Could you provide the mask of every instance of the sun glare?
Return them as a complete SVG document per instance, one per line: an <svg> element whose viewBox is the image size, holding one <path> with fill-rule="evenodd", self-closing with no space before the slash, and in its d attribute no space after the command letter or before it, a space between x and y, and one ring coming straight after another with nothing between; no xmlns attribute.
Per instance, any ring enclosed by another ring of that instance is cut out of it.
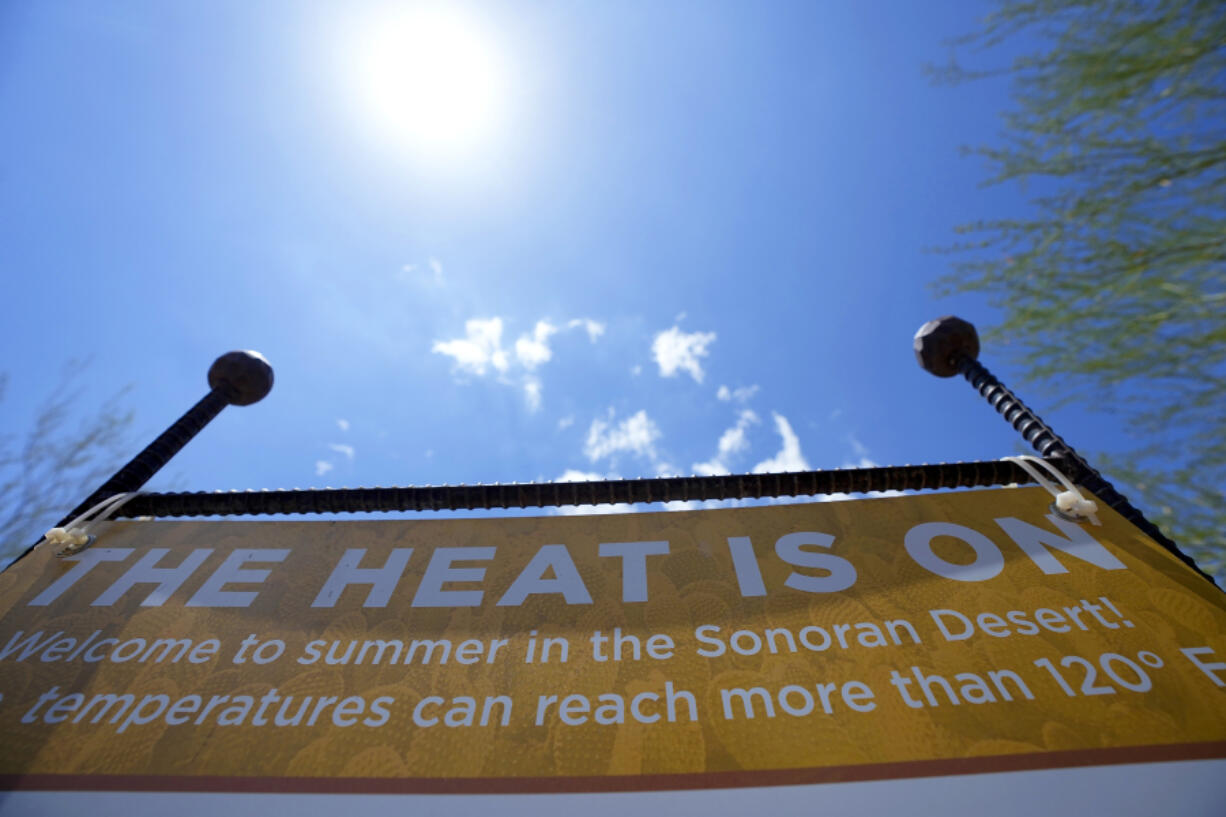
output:
<svg viewBox="0 0 1226 817"><path fill-rule="evenodd" d="M350 91L379 137L426 159L470 156L494 136L504 112L506 75L492 40L479 23L454 7L401 10L372 19L352 41L347 59L352 76Z"/></svg>

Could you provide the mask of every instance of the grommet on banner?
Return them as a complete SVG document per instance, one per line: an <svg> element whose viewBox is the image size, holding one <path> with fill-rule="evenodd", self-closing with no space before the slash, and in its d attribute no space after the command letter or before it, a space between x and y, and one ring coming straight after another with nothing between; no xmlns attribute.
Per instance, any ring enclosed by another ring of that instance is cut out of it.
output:
<svg viewBox="0 0 1226 817"><path fill-rule="evenodd" d="M116 494L98 503L65 525L51 528L43 537L46 541L52 544L64 546L56 554L57 558L65 558L76 555L91 546L98 537L91 533L95 525L106 520L128 502L140 494L140 490Z"/></svg>
<svg viewBox="0 0 1226 817"><path fill-rule="evenodd" d="M1061 472L1043 459L1029 455L1002 457L1004 461L1013 462L1029 474L1041 486L1055 497L1050 509L1059 516L1074 522L1088 520L1096 526L1102 524L1096 515L1097 509L1096 503L1082 495L1077 487ZM1035 466L1040 466L1057 479L1063 488L1045 478Z"/></svg>

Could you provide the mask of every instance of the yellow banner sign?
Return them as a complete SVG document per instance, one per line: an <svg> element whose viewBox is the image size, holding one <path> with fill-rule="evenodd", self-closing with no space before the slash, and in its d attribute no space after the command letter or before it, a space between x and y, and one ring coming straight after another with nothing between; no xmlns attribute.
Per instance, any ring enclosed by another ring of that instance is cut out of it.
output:
<svg viewBox="0 0 1226 817"><path fill-rule="evenodd" d="M0 781L7 788L421 792L593 791L763 785L1226 756L1226 597L1114 513L1103 512L1101 526L1069 522L1048 512L1048 496L1038 488L724 510L574 517L362 522L138 522L117 524L76 559L57 560L46 545L0 576Z"/></svg>

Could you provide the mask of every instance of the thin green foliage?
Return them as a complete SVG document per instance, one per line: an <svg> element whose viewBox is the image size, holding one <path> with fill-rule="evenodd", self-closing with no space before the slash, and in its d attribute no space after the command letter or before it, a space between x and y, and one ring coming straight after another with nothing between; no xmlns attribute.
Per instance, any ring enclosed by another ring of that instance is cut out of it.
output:
<svg viewBox="0 0 1226 817"><path fill-rule="evenodd" d="M79 378L85 366L74 362L65 367L60 382L40 406L31 428L23 434L0 433L0 566L21 553L66 512L87 496L123 462L125 451L130 447L129 434L133 414L119 407L123 392L101 404L85 404L73 385ZM8 378L0 374L0 401L3 397Z"/></svg>
<svg viewBox="0 0 1226 817"><path fill-rule="evenodd" d="M955 59L934 74L938 81L958 83L1007 74L1012 84L1013 107L1005 114L1001 144L967 150L988 163L990 184L1021 183L1031 195L1031 207L1017 218L986 220L959 227L960 240L950 248L954 270L938 284L943 292L982 292L1006 317L990 334L1034 380L1066 399L1120 412L1136 448L1100 461L1183 547L1211 567L1222 569L1226 538L1226 158L1226 4L1204 0L1004 0L976 31L954 42L954 52L988 64L1000 48L1023 41L1039 45L1002 68L965 69Z"/></svg>

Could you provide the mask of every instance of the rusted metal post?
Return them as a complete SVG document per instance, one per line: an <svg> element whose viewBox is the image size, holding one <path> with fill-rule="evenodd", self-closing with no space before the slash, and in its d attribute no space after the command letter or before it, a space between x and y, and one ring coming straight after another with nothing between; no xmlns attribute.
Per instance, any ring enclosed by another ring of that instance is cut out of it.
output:
<svg viewBox="0 0 1226 817"><path fill-rule="evenodd" d="M914 336L914 350L920 366L937 377L951 377L961 374L984 398L1041 456L1060 460L1067 475L1206 578L1212 580L1170 539L1016 395L978 361L980 345L976 329L971 323L953 316L945 316L924 324Z"/></svg>
<svg viewBox="0 0 1226 817"><path fill-rule="evenodd" d="M63 526L100 502L113 495L138 490L228 405L246 406L259 401L270 392L274 380L272 368L263 356L253 351L232 351L216 359L208 371L209 392L153 441L108 479L59 522L57 526ZM32 545L19 559L34 549Z"/></svg>

